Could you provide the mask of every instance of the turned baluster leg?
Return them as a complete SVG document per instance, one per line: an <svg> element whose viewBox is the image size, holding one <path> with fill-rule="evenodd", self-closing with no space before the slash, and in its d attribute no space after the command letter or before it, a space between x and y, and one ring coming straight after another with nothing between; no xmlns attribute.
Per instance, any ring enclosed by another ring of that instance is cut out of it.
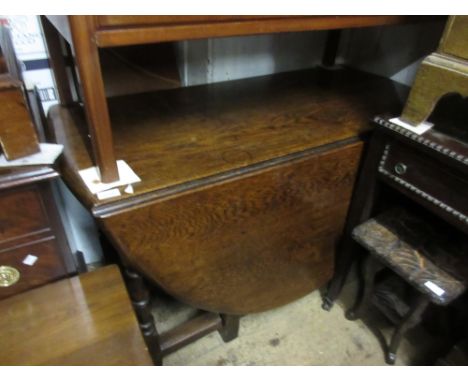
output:
<svg viewBox="0 0 468 382"><path fill-rule="evenodd" d="M150 300L150 294L141 275L129 268L125 268L124 275L127 282L128 291L137 316L140 328L142 332L155 365L162 365L162 355L159 341L159 337L151 311Z"/></svg>
<svg viewBox="0 0 468 382"><path fill-rule="evenodd" d="M222 328L218 330L218 331L222 338L224 342L228 342L233 340L238 337L239 328L240 322L240 316L221 314L222 324L223 324Z"/></svg>
<svg viewBox="0 0 468 382"><path fill-rule="evenodd" d="M427 307L429 303L429 299L425 296L419 293L415 301L410 310L402 320L394 332L386 355L386 362L390 364L394 364L396 360L396 354L402 338L407 331L415 326L421 322L422 316Z"/></svg>
<svg viewBox="0 0 468 382"><path fill-rule="evenodd" d="M362 269L363 283L361 296L355 305L352 309L346 312L346 318L349 320L355 320L363 316L362 314L367 308L374 289L374 280L376 275L378 271L382 269L381 264L376 261L370 254L364 260L362 265Z"/></svg>

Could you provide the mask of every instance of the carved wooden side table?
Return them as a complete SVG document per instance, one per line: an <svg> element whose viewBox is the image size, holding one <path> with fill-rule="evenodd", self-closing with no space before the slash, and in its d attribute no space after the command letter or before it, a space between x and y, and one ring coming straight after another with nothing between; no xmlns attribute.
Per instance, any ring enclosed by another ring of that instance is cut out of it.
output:
<svg viewBox="0 0 468 382"><path fill-rule="evenodd" d="M420 205L464 233L468 233L468 144L444 131L443 124L435 124L434 128L420 136L392 123L386 118L376 117L374 121L377 127L372 138L359 178L351 204L343 238L337 254L337 269L323 301L323 308L329 310L338 296L351 266L360 252L360 248L350 235L354 228L370 218L374 213L380 191L385 185Z"/></svg>

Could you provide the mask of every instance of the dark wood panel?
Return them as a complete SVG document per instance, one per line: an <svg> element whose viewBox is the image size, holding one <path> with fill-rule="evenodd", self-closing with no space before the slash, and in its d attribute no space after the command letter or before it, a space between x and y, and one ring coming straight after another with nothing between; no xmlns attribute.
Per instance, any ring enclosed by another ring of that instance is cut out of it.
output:
<svg viewBox="0 0 468 382"><path fill-rule="evenodd" d="M210 311L234 314L244 314L276 307L300 297L324 284L332 276L334 248L343 226L363 144L357 142L331 149L252 174L173 197L103 219L102 225L122 254L148 277L158 283L171 294L190 304Z"/></svg>
<svg viewBox="0 0 468 382"><path fill-rule="evenodd" d="M4 298L58 279L65 276L67 272L55 239L54 237L47 237L34 243L0 251L0 265L12 267L19 271L20 277L19 282L7 287L0 287L0 298ZM23 261L29 254L38 257L37 261L32 266L24 264Z"/></svg>
<svg viewBox="0 0 468 382"><path fill-rule="evenodd" d="M431 157L411 149L405 145L400 145L396 142L391 142L388 147L388 153L380 173L394 181L396 177L409 185L416 187L420 191L442 202L451 208L468 216L468 194L453 192L456 190L464 190L468 189L468 183L464 174L439 163Z"/></svg>
<svg viewBox="0 0 468 382"><path fill-rule="evenodd" d="M41 195L39 189L35 184L18 189L14 189L0 192L0 245L4 242L20 236L24 236L30 234L43 230L50 229L50 224L46 212L44 208Z"/></svg>
<svg viewBox="0 0 468 382"><path fill-rule="evenodd" d="M96 42L99 47L152 43L157 42L207 38L242 35L266 34L271 33L337 29L364 27L395 24L427 20L429 17L403 16L393 16L268 16L264 17L258 16L122 16L107 16L98 19L98 23L105 23L105 28L98 28L96 35Z"/></svg>
<svg viewBox="0 0 468 382"><path fill-rule="evenodd" d="M111 266L76 277L45 286L13 297L0 302L0 356L0 364L5 365L152 365L120 274L116 266Z"/></svg>
<svg viewBox="0 0 468 382"><path fill-rule="evenodd" d="M130 195L123 192L117 200L132 199L153 191L197 180L357 136L369 130L368 120L380 110L401 112L398 92L407 89L386 79L350 70L330 71L315 69L195 87L113 98L109 100L117 159L124 159L141 178L142 182L134 184L135 193ZM113 202L117 199L99 201L89 193L77 175L78 170L92 166L89 139L86 134L86 123L79 108L66 109L58 106L50 109L49 121L58 142L65 145L63 168L63 174L69 186L90 208Z"/></svg>

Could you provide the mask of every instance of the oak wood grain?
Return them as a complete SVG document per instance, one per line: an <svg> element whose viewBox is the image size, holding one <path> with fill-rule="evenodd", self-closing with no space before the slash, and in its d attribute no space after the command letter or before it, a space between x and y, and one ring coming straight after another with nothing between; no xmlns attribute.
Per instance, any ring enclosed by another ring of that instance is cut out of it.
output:
<svg viewBox="0 0 468 382"><path fill-rule="evenodd" d="M194 306L206 310L231 314L246 314L275 307L300 297L324 284L332 276L334 248L341 233L361 153L362 142L355 142L309 154L302 158L213 185L174 196L102 219L101 224L121 254L151 280L156 282L172 295Z"/></svg>
<svg viewBox="0 0 468 382"><path fill-rule="evenodd" d="M10 298L0 302L0 309L3 313L0 317L0 364L5 365L152 365L119 271L116 266L109 266L101 269L39 288Z"/></svg>
<svg viewBox="0 0 468 382"><path fill-rule="evenodd" d="M65 144L62 171L69 186L90 209L113 203L122 204L126 200L133 200L158 191L219 175L288 155L360 135L369 129L368 120L380 110L398 113L400 104L398 92L406 88L383 78L350 70L330 71L317 69L208 85L112 98L108 100L112 118L116 157L126 161L143 181L134 184L134 194L123 193L119 198L100 201L88 192L76 171L92 166L90 141L86 133L86 124L80 107L66 109L58 106L51 108L49 115L50 126L58 143Z"/></svg>

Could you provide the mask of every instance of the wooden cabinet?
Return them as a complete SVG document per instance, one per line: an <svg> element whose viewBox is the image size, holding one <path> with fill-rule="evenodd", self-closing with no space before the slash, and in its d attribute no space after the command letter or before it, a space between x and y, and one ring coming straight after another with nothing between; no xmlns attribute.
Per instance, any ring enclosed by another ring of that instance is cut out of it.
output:
<svg viewBox="0 0 468 382"><path fill-rule="evenodd" d="M150 366L152 363L141 334L119 270L116 266L108 266L100 269L53 283L4 300L0 302L0 344L0 365L71 366L123 366Z"/></svg>
<svg viewBox="0 0 468 382"><path fill-rule="evenodd" d="M51 179L58 177L58 173L53 169L46 167L33 167L28 169L0 170L0 246L0 299L50 282L59 279L76 272L77 268L71 254L60 220L50 184Z"/></svg>

